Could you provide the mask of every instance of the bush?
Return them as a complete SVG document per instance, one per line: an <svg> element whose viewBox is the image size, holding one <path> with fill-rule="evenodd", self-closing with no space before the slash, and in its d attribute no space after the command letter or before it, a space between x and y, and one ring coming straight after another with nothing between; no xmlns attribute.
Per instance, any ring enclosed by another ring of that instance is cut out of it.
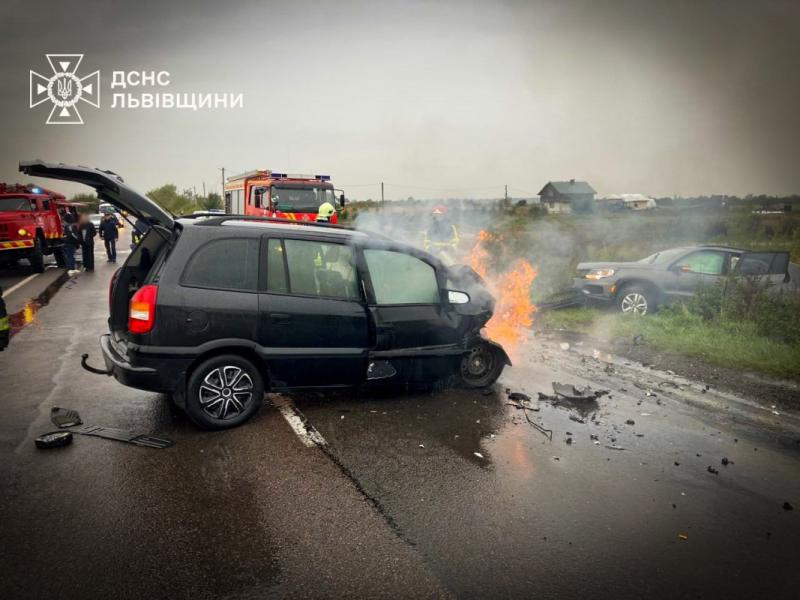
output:
<svg viewBox="0 0 800 600"><path fill-rule="evenodd" d="M777 290L765 281L757 278L730 279L722 286L708 286L698 289L693 298L685 305L688 312L699 317L707 322L716 321L725 326L733 326L744 323L751 324L758 335L793 345L800 344L800 297L795 293Z"/></svg>

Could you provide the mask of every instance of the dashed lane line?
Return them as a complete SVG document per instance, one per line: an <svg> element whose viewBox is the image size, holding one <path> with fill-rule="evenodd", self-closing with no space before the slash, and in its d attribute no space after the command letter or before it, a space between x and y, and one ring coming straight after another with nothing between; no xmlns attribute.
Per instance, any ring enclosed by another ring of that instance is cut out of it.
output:
<svg viewBox="0 0 800 600"><path fill-rule="evenodd" d="M275 395L270 398L273 404L279 411L303 444L307 447L314 447L325 446L327 443L321 434L311 425L307 421L304 417L297 409L290 399L281 395Z"/></svg>

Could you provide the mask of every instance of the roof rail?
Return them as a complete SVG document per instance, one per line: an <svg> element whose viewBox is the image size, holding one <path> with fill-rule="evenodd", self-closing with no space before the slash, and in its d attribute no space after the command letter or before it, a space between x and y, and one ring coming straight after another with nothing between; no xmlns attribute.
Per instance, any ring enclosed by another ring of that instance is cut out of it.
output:
<svg viewBox="0 0 800 600"><path fill-rule="evenodd" d="M317 227L339 229L356 231L354 228L331 223L311 221L298 221L282 218L261 216L228 214L222 215L218 213L204 213L196 215L190 215L180 218L188 218L209 216L210 218L202 223L204 225L219 225L227 221L244 221L267 222L313 227Z"/></svg>

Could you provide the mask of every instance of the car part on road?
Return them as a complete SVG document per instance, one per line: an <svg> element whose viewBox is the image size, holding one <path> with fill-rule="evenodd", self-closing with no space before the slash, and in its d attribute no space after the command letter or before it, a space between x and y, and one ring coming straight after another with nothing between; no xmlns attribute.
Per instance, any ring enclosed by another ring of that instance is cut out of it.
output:
<svg viewBox="0 0 800 600"><path fill-rule="evenodd" d="M35 439L35 444L37 448L43 449L47 449L66 446L72 443L73 437L72 433L68 431L55 431L53 432L49 432L40 436Z"/></svg>
<svg viewBox="0 0 800 600"><path fill-rule="evenodd" d="M552 386L557 397L569 400L594 400L608 393L608 390L600 390L594 391L591 387L579 388L571 384L563 384L553 381ZM552 397L544 396L548 398Z"/></svg>
<svg viewBox="0 0 800 600"><path fill-rule="evenodd" d="M209 358L193 370L188 380L186 406L188 416L198 426L207 429L222 429L236 426L246 421L260 408L264 394L264 384L259 369L249 360L238 355L227 354Z"/></svg>
<svg viewBox="0 0 800 600"><path fill-rule="evenodd" d="M94 425L83 425L85 426L62 433L72 433L126 442L142 446L161 449L173 446L174 442L168 439L142 434L138 434L118 429ZM71 428L84 424L78 412L72 409L67 409L54 406L51 410L51 421L60 428Z"/></svg>
<svg viewBox="0 0 800 600"><path fill-rule="evenodd" d="M83 424L78 412L71 409L67 409L58 407L52 407L50 419L53 424L60 428L64 428L71 427Z"/></svg>
<svg viewBox="0 0 800 600"><path fill-rule="evenodd" d="M544 435L551 441L553 437L553 430L546 428L532 420L528 415L528 411L538 411L538 407L533 407L528 405L527 401L518 401L510 400L510 395L507 404L514 406L518 409L522 410L528 423Z"/></svg>
<svg viewBox="0 0 800 600"><path fill-rule="evenodd" d="M119 429L93 425L85 425L77 429L70 429L72 433L130 443L136 445L159 449L164 449L173 446L174 442L168 439L144 434L137 434Z"/></svg>
<svg viewBox="0 0 800 600"><path fill-rule="evenodd" d="M93 374L112 376L111 371L104 369L100 369L89 365L87 361L89 356L88 352L81 355L81 366L87 371Z"/></svg>

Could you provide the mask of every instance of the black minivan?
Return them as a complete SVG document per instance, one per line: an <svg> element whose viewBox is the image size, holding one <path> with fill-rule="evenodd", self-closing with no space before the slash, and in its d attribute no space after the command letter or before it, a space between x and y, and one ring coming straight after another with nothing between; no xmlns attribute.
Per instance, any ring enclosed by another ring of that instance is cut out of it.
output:
<svg viewBox="0 0 800 600"><path fill-rule="evenodd" d="M94 187L99 198L148 223L151 229L111 280L109 332L100 338L107 373L129 387L169 394L199 427L219 429L240 425L258 410L265 391L362 386L368 384L425 384L455 376L464 386L477 387L492 385L510 360L502 348L480 334L493 312L494 300L477 274L467 266L447 267L428 253L382 236L336 226L233 215L176 218L146 197L132 190L115 173L90 168L31 161L20 163L20 170L28 175L73 181Z"/></svg>

